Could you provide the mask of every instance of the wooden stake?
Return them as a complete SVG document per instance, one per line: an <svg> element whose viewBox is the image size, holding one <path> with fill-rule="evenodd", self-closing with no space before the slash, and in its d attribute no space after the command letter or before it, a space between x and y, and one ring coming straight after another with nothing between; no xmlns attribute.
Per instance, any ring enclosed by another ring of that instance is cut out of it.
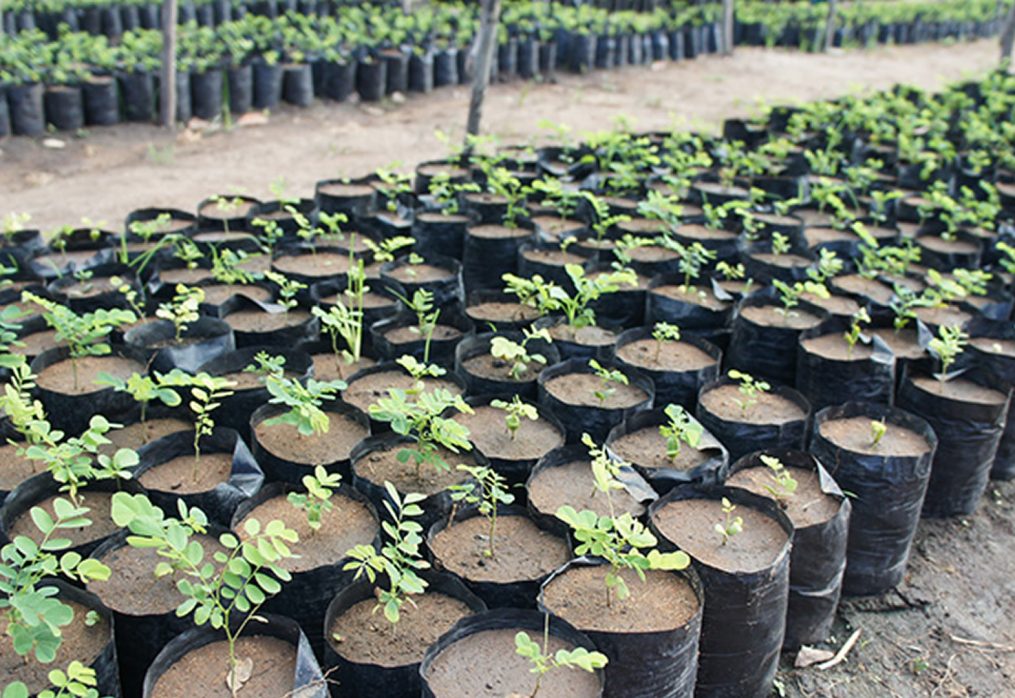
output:
<svg viewBox="0 0 1015 698"><path fill-rule="evenodd" d="M1015 4L1013 4L1005 18L1000 40L1000 61L1002 65L1012 57L1013 45L1015 42Z"/></svg>
<svg viewBox="0 0 1015 698"><path fill-rule="evenodd" d="M164 0L162 11L163 33L163 46L160 79L160 119L162 127L173 128L176 120L176 53L178 6L178 0Z"/></svg>
<svg viewBox="0 0 1015 698"><path fill-rule="evenodd" d="M500 0L482 0L482 9L481 20L472 93L469 108L466 129L466 145L468 149L468 136L474 136L479 134L485 92L488 85L496 42L496 31L499 20Z"/></svg>
<svg viewBox="0 0 1015 698"><path fill-rule="evenodd" d="M734 21L735 15L734 0L723 0L722 9L723 14L722 21L722 45L721 50L724 55L732 55L734 50Z"/></svg>
<svg viewBox="0 0 1015 698"><path fill-rule="evenodd" d="M837 0L828 0L828 10L825 29L824 44L824 51L827 52L833 48L836 25Z"/></svg>

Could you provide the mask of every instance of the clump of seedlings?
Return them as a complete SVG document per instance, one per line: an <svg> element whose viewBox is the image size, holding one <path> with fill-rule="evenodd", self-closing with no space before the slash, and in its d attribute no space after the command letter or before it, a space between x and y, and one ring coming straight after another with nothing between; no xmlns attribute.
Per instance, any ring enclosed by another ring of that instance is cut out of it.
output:
<svg viewBox="0 0 1015 698"><path fill-rule="evenodd" d="M80 554L70 550L72 541L61 537L62 532L90 526L89 509L57 497L53 502L53 515L40 507L33 507L29 512L33 523L41 536L38 540L22 535L16 536L0 550L0 621L15 653L27 662L32 655L36 661L46 664L53 662L63 639L62 630L74 620L73 608L59 599L57 587L45 585L45 580L61 575L80 584L108 579L111 571L99 560L82 558ZM97 619L91 611L84 621L93 626Z"/></svg>
<svg viewBox="0 0 1015 698"><path fill-rule="evenodd" d="M195 535L207 533L208 519L200 509L188 507L181 499L178 503L179 519L169 518L144 495L119 492L113 495L111 512L114 523L131 531L126 541L133 547L154 548L161 559L153 571L157 578L176 573L181 575L177 587L184 599L175 612L178 617L192 616L196 626L210 625L213 630L221 630L227 641L229 668L226 684L234 698L255 670L252 658L237 658L236 644L251 621L261 621L258 611L268 598L278 593L291 576L280 563L293 557L290 546L298 542L298 534L279 520L272 520L263 526L255 519L248 519L244 524L245 539L241 540L231 533L224 533L217 539L225 550L206 557L205 549Z"/></svg>
<svg viewBox="0 0 1015 698"><path fill-rule="evenodd" d="M422 465L429 465L440 471L450 470L450 466L440 455L441 448L454 453L472 450L468 428L449 417L442 417L450 408L472 415L473 411L460 395L455 395L443 387L424 392L419 382L411 391L389 388L387 397L381 398L369 407L369 414L377 421L388 423L396 434L410 438L414 443L413 447L400 449L397 454L398 461L403 464L412 461L415 466L416 478L420 478ZM420 364L413 362L414 367L421 368ZM428 367L422 366L422 371L427 371ZM425 375L435 375L428 371Z"/></svg>
<svg viewBox="0 0 1015 698"><path fill-rule="evenodd" d="M624 385L629 385L629 379L624 373L618 370L604 367L595 359L588 359L588 365L600 381L599 387L592 392L602 406L608 398L615 394L617 389L613 384Z"/></svg>
<svg viewBox="0 0 1015 698"><path fill-rule="evenodd" d="M681 405L670 404L663 411L669 421L659 426L659 432L666 440L666 448L667 458L673 461L677 458L681 450L681 444L685 443L695 449L700 442L704 429Z"/></svg>
<svg viewBox="0 0 1015 698"><path fill-rule="evenodd" d="M47 677L50 685L57 690L47 689L37 694L36 698L66 698L70 696L77 698L100 698L96 687L98 683L96 671L77 660L73 660L68 665L66 670L54 669L49 672ZM4 687L2 698L30 698L29 688L22 682L16 681Z"/></svg>
<svg viewBox="0 0 1015 698"><path fill-rule="evenodd" d="M774 278L771 285L777 290L782 307L775 310L786 318L795 314L794 308L798 306L801 294L807 293L826 300L831 296L825 284L812 281L800 281L790 284Z"/></svg>
<svg viewBox="0 0 1015 698"><path fill-rule="evenodd" d="M624 214L611 215L608 203L591 192L582 189L581 194L588 203L593 212L591 227L594 233L597 243L602 243L609 231L618 224L631 221L631 217Z"/></svg>
<svg viewBox="0 0 1015 698"><path fill-rule="evenodd" d="M506 292L518 297L521 304L536 308L542 316L557 313L562 313L567 325L574 330L595 325L596 319L594 310L589 305L603 295L618 292L624 285L632 287L637 284L637 276L632 269L621 269L591 277L587 276L580 264L566 264L565 270L575 290L573 294L551 281L546 281L538 274L529 279L506 273L502 277L506 284Z"/></svg>
<svg viewBox="0 0 1015 698"><path fill-rule="evenodd" d="M951 377L949 370L961 354L968 343L969 335L959 327L949 327L941 326L938 335L928 343L928 349L937 357L942 371L934 375L941 381L946 381Z"/></svg>
<svg viewBox="0 0 1015 698"><path fill-rule="evenodd" d="M334 505L330 500L341 483L341 475L337 473L329 473L322 465L316 465L312 475L306 475L301 479L305 492L288 492L287 502L304 513L308 525L314 533L320 529L323 514L334 510Z"/></svg>
<svg viewBox="0 0 1015 698"><path fill-rule="evenodd" d="M505 424L512 441L515 440L517 432L522 423L522 419L527 419L531 421L537 421L539 416L537 408L535 406L525 402L517 394L512 397L511 401L495 399L490 402L490 406L505 412Z"/></svg>
<svg viewBox="0 0 1015 698"><path fill-rule="evenodd" d="M532 364L546 365L547 361L546 357L537 353L529 354L527 346L532 340L542 340L552 344L552 338L547 329L523 328L522 333L524 338L520 344L505 337L494 337L491 341L490 352L493 357L511 365L508 374L512 380L519 381L527 374Z"/></svg>
<svg viewBox="0 0 1015 698"><path fill-rule="evenodd" d="M362 260L356 260L351 266L347 274L347 287L343 294L349 304L340 299L326 311L316 305L311 309L312 315L320 320L322 331L329 336L333 352L337 360L341 359L348 365L356 364L362 357L363 324L364 316L364 297L369 288L365 283L366 277ZM344 348L339 348L339 340L344 344Z"/></svg>
<svg viewBox="0 0 1015 698"><path fill-rule="evenodd" d="M743 520L741 516L733 514L737 508L728 498L724 497L721 500L721 505L724 516L724 521L715 524L714 529L721 537L722 545L726 545L732 537L743 531Z"/></svg>
<svg viewBox="0 0 1015 698"><path fill-rule="evenodd" d="M512 504L516 498L509 492L506 479L492 468L460 464L457 468L471 476L469 481L449 487L452 501L476 507L477 512L487 519L487 545L482 554L490 559L495 556L495 540L498 506Z"/></svg>
<svg viewBox="0 0 1015 698"><path fill-rule="evenodd" d="M765 485L766 491L784 508L788 499L794 495L798 487L798 483L793 477L779 458L763 454L759 457L763 464L769 468L771 483Z"/></svg>
<svg viewBox="0 0 1015 698"><path fill-rule="evenodd" d="M614 592L618 600L622 601L630 597L630 591L621 574L626 569L635 571L641 581L645 581L645 572L649 570L682 570L690 564L690 558L683 552L660 553L655 547L658 543L656 537L640 522L628 512L616 516L611 493L624 487L616 477L625 464L613 460L587 434L583 434L582 441L589 449L596 492L605 495L610 513L606 516L600 516L590 510L577 511L568 504L557 509L555 516L571 528L576 545L574 552L577 557L588 554L603 559L610 567L605 578L607 608L612 606Z"/></svg>
<svg viewBox="0 0 1015 698"><path fill-rule="evenodd" d="M328 433L330 426L330 421L327 413L320 407L324 402L334 400L337 394L348 386L342 380L324 381L308 379L305 385L286 376L284 368L285 358L281 356L272 356L263 351L255 355L253 364L246 367L245 371L256 373L260 378L270 396L269 403L279 405L289 409L279 415L264 421L265 426L286 425L294 427L302 437Z"/></svg>
<svg viewBox="0 0 1015 698"><path fill-rule="evenodd" d="M306 289L307 285L303 283L289 278L280 272L272 271L266 271L263 276L278 287L278 300L275 302L283 308L283 312L287 313L296 307L298 303L296 296L302 291Z"/></svg>
<svg viewBox="0 0 1015 698"><path fill-rule="evenodd" d="M530 661L532 665L531 672L536 675L536 683L529 698L535 698L539 692L543 678L549 672L559 668L578 669L591 673L608 665L608 657L597 651L591 651L581 646L572 650L560 649L553 654L549 654L549 615L545 614L542 645L536 642L524 631L519 631L515 636L516 653Z"/></svg>
<svg viewBox="0 0 1015 698"><path fill-rule="evenodd" d="M135 322L137 318L132 311L123 309L99 309L93 312L78 314L65 306L27 291L22 293L22 302L37 304L43 309L43 317L49 327L55 331L55 340L67 344L73 372L73 384L76 391L79 387L77 365L77 360L84 357L109 355L112 350L106 339L113 330L126 324Z"/></svg>
<svg viewBox="0 0 1015 698"><path fill-rule="evenodd" d="M160 304L156 312L156 317L172 322L174 329L174 336L177 343L181 342L183 334L191 323L196 322L200 317L200 305L204 302L205 292L199 287L188 287L179 283L175 288L175 294L170 302Z"/></svg>
<svg viewBox="0 0 1015 698"><path fill-rule="evenodd" d="M762 380L756 379L751 374L734 369L730 369L727 374L729 378L735 381L739 381L738 391L745 397L735 400L742 412L746 412L758 403L759 396L767 392L771 389L771 385L767 382Z"/></svg>
<svg viewBox="0 0 1015 698"><path fill-rule="evenodd" d="M388 589L380 588L375 590L379 608L390 623L398 624L402 607L407 602L414 606L411 596L425 593L428 583L418 575L419 571L429 569L430 565L424 559L421 551L422 537L422 526L412 518L422 516L423 510L418 504L426 498L423 494L410 493L400 497L395 487L387 480L384 484L387 496L383 503L391 520L381 523L388 540L378 549L368 545L359 545L345 552L352 559L344 565L343 570L354 572L354 579L358 580L364 577L373 585L382 573L388 581ZM336 636L336 640L341 642L343 638Z"/></svg>

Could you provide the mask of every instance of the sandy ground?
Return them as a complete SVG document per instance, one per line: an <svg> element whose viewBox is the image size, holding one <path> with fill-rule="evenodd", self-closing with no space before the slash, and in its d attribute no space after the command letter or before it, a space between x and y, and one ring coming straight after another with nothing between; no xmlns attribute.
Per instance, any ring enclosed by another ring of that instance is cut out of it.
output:
<svg viewBox="0 0 1015 698"><path fill-rule="evenodd" d="M291 194L310 194L315 181L327 177L362 174L397 161L407 164L442 155L446 148L433 134L439 128L460 135L468 97L462 88L377 106L318 104L307 110L285 109L261 126L173 136L153 127L135 125L95 130L81 138L69 138L63 150L51 150L32 140L14 138L0 144L0 211L28 211L43 229L76 222L83 216L115 224L134 208L161 204L192 210L205 195L237 189L267 198L271 181L284 176ZM844 602L830 648L836 650L857 627L863 632L846 661L831 670L793 670L790 656L778 682L783 695L813 698L868 698L932 696L1015 696L1015 484L992 484L978 512L970 518L922 522L903 595ZM780 102L836 96L857 89L881 89L901 81L929 88L984 72L995 63L994 41L954 46L919 46L825 55L745 49L732 58L709 57L692 62L580 76L562 75L555 84L499 84L488 96L485 127L507 141L523 141L540 136L539 121L548 118L570 126L574 133L606 128L619 113L631 118L637 128L648 129L683 123L702 128L718 128L724 117L749 114L761 100Z"/></svg>
<svg viewBox="0 0 1015 698"><path fill-rule="evenodd" d="M319 103L308 109L285 108L263 125L197 133L188 130L174 136L147 124L94 129L79 138L57 134L67 147L57 150L44 147L42 142L18 137L0 143L0 217L9 211L30 212L34 225L47 230L85 218L118 226L130 210L150 206L171 206L191 211L204 196L237 190L268 198L271 181L284 177L290 194L310 195L314 182L328 177L361 175L396 161L408 165L445 154L446 148L434 135L438 129L460 136L465 119L469 90L456 87L379 106ZM760 102L786 102L836 96L855 90L886 88L899 81L932 88L988 70L996 62L996 42L983 41L969 44L895 47L817 55L781 50L741 49L731 58L711 56L692 61L622 69L583 76L561 74L555 84L513 83L498 85L489 92L483 127L506 141L519 142L547 136L537 125L545 119L568 125L574 134L608 128L619 114L627 115L638 129L663 128L679 123L700 128L718 128L725 117L750 114Z"/></svg>

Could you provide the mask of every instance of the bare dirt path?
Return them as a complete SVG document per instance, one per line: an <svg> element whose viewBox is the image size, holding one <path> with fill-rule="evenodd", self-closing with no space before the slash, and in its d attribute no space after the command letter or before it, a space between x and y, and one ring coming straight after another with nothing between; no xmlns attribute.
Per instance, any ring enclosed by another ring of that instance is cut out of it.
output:
<svg viewBox="0 0 1015 698"><path fill-rule="evenodd" d="M409 98L405 103L376 106L318 103L306 110L284 109L263 126L172 136L150 125L131 125L95 129L82 138L69 137L63 150L44 149L40 141L18 138L0 142L0 217L11 210L31 213L34 226L49 229L88 218L118 226L129 210L149 206L173 206L191 211L204 196L238 190L268 198L270 182L284 176L290 194L310 194L315 181L328 177L361 175L396 161L408 165L447 152L433 132L438 129L461 134L469 91L456 88ZM628 115L638 129L663 128L679 122L701 128L716 128L725 117L749 114L761 100L781 102L837 96L858 89L882 89L901 81L931 89L988 70L997 59L994 40L966 44L895 47L817 55L782 50L740 49L733 58L711 56L692 61L593 73L587 76L561 74L555 84L512 83L499 85L488 93L484 128L510 142L541 137L538 123L545 118L568 125L575 134L608 128L619 114Z"/></svg>

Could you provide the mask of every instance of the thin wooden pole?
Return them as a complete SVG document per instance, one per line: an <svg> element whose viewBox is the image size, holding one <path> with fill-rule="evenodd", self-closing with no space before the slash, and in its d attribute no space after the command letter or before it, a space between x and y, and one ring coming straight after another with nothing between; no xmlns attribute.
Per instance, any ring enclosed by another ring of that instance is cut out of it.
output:
<svg viewBox="0 0 1015 698"><path fill-rule="evenodd" d="M470 135L474 136L479 134L485 92L488 85L495 46L496 31L500 12L500 0L483 0L480 30L477 51L476 68L473 80L473 88L469 108L466 129L466 142Z"/></svg>
<svg viewBox="0 0 1015 698"><path fill-rule="evenodd" d="M827 52L833 48L835 31L836 32L837 0L828 0L828 10L825 29L824 44L824 51Z"/></svg>
<svg viewBox="0 0 1015 698"><path fill-rule="evenodd" d="M1015 3L1013 3L1004 21L1003 29L1000 40L1000 61L1002 65L1011 60L1013 48L1013 44L1015 44Z"/></svg>
<svg viewBox="0 0 1015 698"><path fill-rule="evenodd" d="M175 125L176 117L176 56L178 5L178 0L164 0L162 11L163 33L163 46L160 79L160 120L163 127L171 128Z"/></svg>
<svg viewBox="0 0 1015 698"><path fill-rule="evenodd" d="M723 0L722 9L722 53L725 55L732 55L734 50L734 19L735 13L734 4L734 0Z"/></svg>

